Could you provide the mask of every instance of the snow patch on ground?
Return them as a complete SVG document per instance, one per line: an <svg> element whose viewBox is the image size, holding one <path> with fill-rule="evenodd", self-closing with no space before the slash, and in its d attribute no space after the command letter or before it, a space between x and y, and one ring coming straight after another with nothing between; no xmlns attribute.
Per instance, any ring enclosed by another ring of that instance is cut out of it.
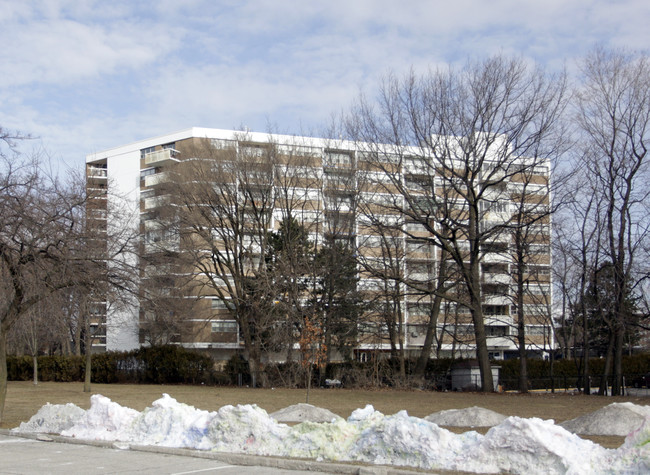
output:
<svg viewBox="0 0 650 475"><path fill-rule="evenodd" d="M429 470L456 470L483 473L498 473L502 472L533 474L650 473L650 414L628 437L619 449L607 449L581 438L549 420L508 417L483 435L473 431L455 434L428 420L409 416L404 410L392 415L384 415L370 406L355 410L347 420L335 416L330 422L306 421L291 427L278 421L256 405L225 406L214 412L200 410L165 395L142 412L123 407L102 396L91 396L91 408L85 411L71 404L43 406L28 422L13 430L17 432L47 432L85 439L118 441L129 443L289 457L309 458L328 461L347 461L412 467ZM634 412L644 414L648 407L623 407ZM470 408L478 414L486 414L479 408ZM594 417L610 417L605 413ZM484 422L479 417L475 424Z"/></svg>
<svg viewBox="0 0 650 475"><path fill-rule="evenodd" d="M316 407L312 405L303 403L299 403L280 410L270 414L270 416L279 422L330 422L340 417L327 409Z"/></svg>
<svg viewBox="0 0 650 475"><path fill-rule="evenodd" d="M603 435L626 436L635 430L639 428L650 415L650 407L637 405L630 402L613 403L594 412L583 416L560 423L560 426L575 434L590 435Z"/></svg>
<svg viewBox="0 0 650 475"><path fill-rule="evenodd" d="M440 426L459 427L491 427L499 424L505 420L507 416L498 413L487 409L474 406L469 408L445 410L437 412L425 417L426 420L434 423Z"/></svg>

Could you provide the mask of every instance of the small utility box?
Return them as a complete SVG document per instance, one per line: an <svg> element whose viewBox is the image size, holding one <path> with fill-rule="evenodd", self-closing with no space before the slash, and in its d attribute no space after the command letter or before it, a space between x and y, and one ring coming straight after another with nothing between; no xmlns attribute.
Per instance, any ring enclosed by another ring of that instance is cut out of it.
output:
<svg viewBox="0 0 650 475"><path fill-rule="evenodd" d="M463 361L458 363L452 368L451 372L452 390L457 391L475 391L481 389L481 384L480 369L477 361L473 360L468 361ZM499 372L500 368L499 366L491 366L493 382L493 391L497 391L498 387Z"/></svg>

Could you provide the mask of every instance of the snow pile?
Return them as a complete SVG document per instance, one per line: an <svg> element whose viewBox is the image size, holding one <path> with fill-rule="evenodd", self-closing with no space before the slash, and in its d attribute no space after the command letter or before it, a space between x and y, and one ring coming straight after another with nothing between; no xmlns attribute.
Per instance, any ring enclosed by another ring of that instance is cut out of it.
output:
<svg viewBox="0 0 650 475"><path fill-rule="evenodd" d="M370 406L354 411L347 422L356 425L362 430L345 459L381 464L417 467L417 468L480 471L484 468L481 461L468 459L467 453L479 444L483 436L473 431L458 435L422 419L411 417L403 410L392 416L385 416Z"/></svg>
<svg viewBox="0 0 650 475"><path fill-rule="evenodd" d="M303 403L299 403L277 411L271 414L272 418L279 422L330 422L335 419L341 417L326 409L317 407L312 405Z"/></svg>
<svg viewBox="0 0 650 475"><path fill-rule="evenodd" d="M73 437L152 445L336 461L349 461L412 467L430 470L452 470L492 473L504 472L533 474L540 473L650 473L650 418L629 436L619 449L611 450L582 439L550 421L509 417L483 435L473 431L455 434L427 420L409 416L404 410L393 415L384 415L370 406L355 410L347 420L337 417L323 423L307 421L291 427L279 422L256 405L225 406L215 412L207 412L179 402L166 395L141 412L121 406L100 395L91 397L91 407L87 412L73 405L45 405L30 421L13 430L19 432L51 432Z"/></svg>
<svg viewBox="0 0 650 475"><path fill-rule="evenodd" d="M22 423L16 430L20 432L35 433L59 433L71 427L75 424L85 415L86 411L71 403L64 405L52 405L47 403L26 423Z"/></svg>
<svg viewBox="0 0 650 475"><path fill-rule="evenodd" d="M506 416L487 409L474 406L469 408L461 409L456 409L446 410L431 414L424 419L440 426L459 427L489 427L497 425L505 420Z"/></svg>
<svg viewBox="0 0 650 475"><path fill-rule="evenodd" d="M223 407L216 412L208 427L206 435L208 443L197 448L228 452L245 452L260 455L283 455L284 450L283 441L292 430L286 424L279 424L262 409L255 405L242 405L232 406Z"/></svg>
<svg viewBox="0 0 650 475"><path fill-rule="evenodd" d="M650 415L650 407L636 405L630 402L613 403L594 412L577 418L566 421L560 424L564 428L576 434L589 435L605 435L626 436L631 432L639 428Z"/></svg>
<svg viewBox="0 0 650 475"><path fill-rule="evenodd" d="M496 468L500 471L519 473L601 473L603 460L607 459L608 450L590 441L584 440L554 424L552 420L544 421L537 418L526 419L517 417L508 417L504 422L488 431L475 456L486 461L486 465L491 470Z"/></svg>
<svg viewBox="0 0 650 475"><path fill-rule="evenodd" d="M132 422L140 413L133 409L124 407L101 395L93 395L91 398L91 406L89 410L83 412L81 416L72 426L61 431L60 435L85 439L96 439L115 440L115 436L122 433L129 428Z"/></svg>
<svg viewBox="0 0 650 475"><path fill-rule="evenodd" d="M162 398L153 402L152 407L147 408L132 419L130 425L123 430L115 433L112 440L126 440L145 445L157 445L171 447L191 448L199 446L203 441L205 433L213 415L207 411L200 410L188 405L180 403L165 393ZM67 435L81 437L70 430Z"/></svg>

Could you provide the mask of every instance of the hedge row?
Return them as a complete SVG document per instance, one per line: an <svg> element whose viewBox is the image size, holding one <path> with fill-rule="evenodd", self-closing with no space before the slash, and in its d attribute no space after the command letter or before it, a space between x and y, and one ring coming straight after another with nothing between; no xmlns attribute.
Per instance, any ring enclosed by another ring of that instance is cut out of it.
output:
<svg viewBox="0 0 650 475"><path fill-rule="evenodd" d="M215 374L212 359L208 356L175 346L145 347L131 352L110 352L92 355L92 370L91 381L97 383L193 384L207 383L213 385ZM38 376L40 381L56 381L60 382L83 381L85 374L85 357L77 356L38 356ZM31 380L33 376L33 359L29 356L7 356L8 380Z"/></svg>
<svg viewBox="0 0 650 475"><path fill-rule="evenodd" d="M416 360L412 359L406 360L405 365L406 380L399 376L399 361L392 359L384 359L379 361L362 363L356 362L330 364L320 373L318 368L314 367L312 385L323 385L326 379L334 379L340 381L344 387L389 387L412 386L438 390L451 389L451 368L461 360L443 359L430 360L425 371L425 384L413 378ZM579 361L569 360L554 361L552 373L550 361L530 358L527 362L529 389L573 388L582 386ZM632 386L650 370L650 353L623 357L623 372L626 386ZM507 389L518 389L519 359L512 359L505 361L493 361L493 365L500 367L499 376L499 383ZM298 373L295 363L267 365L266 372L269 386L286 386L288 381L292 381L291 375ZM590 359L591 387L597 387L600 382L600 376L604 370L604 359ZM293 379L292 386L304 386L304 377ZM245 382L248 381L247 368L243 368Z"/></svg>
<svg viewBox="0 0 650 475"><path fill-rule="evenodd" d="M571 388L582 387L581 364L580 360L558 360L553 362L551 373L551 362L546 360L531 359L527 360L527 372L530 389ZM626 386L633 386L639 379L650 371L650 353L645 353L629 356L624 356L622 362L623 374ZM519 359L498 362L500 369L500 382L508 388L516 389L518 385L519 371ZM605 360L601 358L591 358L589 362L589 372L591 376L591 384L592 388L599 386L601 376L605 371ZM609 382L610 386L612 382L611 369Z"/></svg>
<svg viewBox="0 0 650 475"><path fill-rule="evenodd" d="M230 359L222 372L215 370L213 361L209 356L175 346L141 348L130 352L109 352L92 356L92 382L99 383L249 385L251 380L247 362L237 355ZM331 364L322 369L314 367L312 386L323 386L327 380L336 380L346 387L395 387L409 385L423 386L421 381L413 381L412 377L416 360L410 359L405 362L406 379L400 377L400 365L396 359L381 359L373 362L352 362ZM554 361L552 375L550 361L529 359L527 363L528 378L531 389L557 388L581 386L579 362L571 360ZM85 358L77 356L39 356L38 360L40 381L83 381L85 369ZM305 370L297 362L266 365L265 370L257 379L265 385L276 387L305 387ZM429 361L425 374L425 389L448 389L450 385L450 370L458 360L438 359ZM650 354L623 357L623 370L627 385L631 385L650 368ZM18 357L8 356L8 380L31 380L33 376L32 358L28 356ZM518 388L519 359L493 362L500 367L499 382L507 388ZM604 359L590 359L590 370L592 377L592 386L597 385L604 368Z"/></svg>

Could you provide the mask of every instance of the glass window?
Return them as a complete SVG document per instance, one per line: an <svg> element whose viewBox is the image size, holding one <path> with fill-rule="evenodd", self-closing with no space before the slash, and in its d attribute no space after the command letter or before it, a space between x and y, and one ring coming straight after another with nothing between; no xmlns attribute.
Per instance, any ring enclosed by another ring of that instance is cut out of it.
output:
<svg viewBox="0 0 650 475"><path fill-rule="evenodd" d="M238 331L238 327L236 321L228 320L221 320L217 321L211 321L211 331L214 333L234 333Z"/></svg>

